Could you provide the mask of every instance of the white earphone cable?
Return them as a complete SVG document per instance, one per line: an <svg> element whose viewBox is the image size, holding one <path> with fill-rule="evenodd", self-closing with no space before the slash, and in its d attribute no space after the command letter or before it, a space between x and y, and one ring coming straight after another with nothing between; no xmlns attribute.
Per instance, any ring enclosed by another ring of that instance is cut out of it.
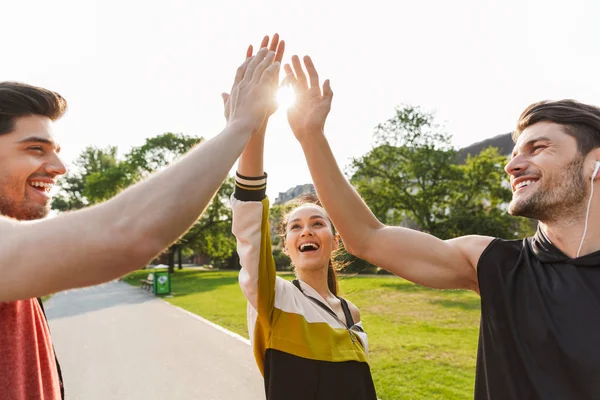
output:
<svg viewBox="0 0 600 400"><path fill-rule="evenodd" d="M587 233L589 216L590 211L594 192L594 179L598 172L600 168L600 161L597 161L594 171L591 178L591 191L589 200L587 208L583 234L577 253L577 259L580 255L580 253Z"/></svg>
<svg viewBox="0 0 600 400"><path fill-rule="evenodd" d="M587 208L585 221L583 235L577 252L577 256L575 257L579 257L587 232L588 226L588 222L591 205L594 189L593 178L592 176L591 192Z"/></svg>

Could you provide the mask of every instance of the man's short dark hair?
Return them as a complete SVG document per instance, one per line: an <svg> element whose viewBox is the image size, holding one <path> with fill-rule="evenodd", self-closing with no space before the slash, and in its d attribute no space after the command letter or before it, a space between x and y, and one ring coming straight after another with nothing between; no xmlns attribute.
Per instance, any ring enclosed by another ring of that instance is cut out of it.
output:
<svg viewBox="0 0 600 400"><path fill-rule="evenodd" d="M0 82L0 135L12 132L17 118L32 115L46 116L53 121L57 120L66 112L67 106L67 102L62 96L55 92L39 87L17 82Z"/></svg>
<svg viewBox="0 0 600 400"><path fill-rule="evenodd" d="M586 155L595 148L600 147L600 108L598 107L581 103L574 100L560 100L558 101L542 101L531 105L525 109L519 118L516 129L513 133L512 138L516 142L519 136L526 128L539 122L546 121L556 123L563 126L566 134L573 136L576 140L579 151L581 155Z"/></svg>

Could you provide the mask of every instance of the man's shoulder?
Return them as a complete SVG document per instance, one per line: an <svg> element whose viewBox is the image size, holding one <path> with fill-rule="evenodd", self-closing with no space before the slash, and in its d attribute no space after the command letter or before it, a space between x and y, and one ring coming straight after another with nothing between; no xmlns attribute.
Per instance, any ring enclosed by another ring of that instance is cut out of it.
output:
<svg viewBox="0 0 600 400"><path fill-rule="evenodd" d="M513 239L493 238L481 253L477 263L477 268L479 272L484 266L495 265L501 268L504 268L509 265L513 265L519 258L523 250L526 239Z"/></svg>
<svg viewBox="0 0 600 400"><path fill-rule="evenodd" d="M450 244L457 249L458 249L463 256L468 259L472 266L476 268L477 261L484 252L496 238L488 236L476 235L467 235L447 240L446 242Z"/></svg>
<svg viewBox="0 0 600 400"><path fill-rule="evenodd" d="M495 237L479 235L468 235L448 240L446 241L456 247L466 259L468 259L472 266L476 269L478 269L482 259L484 259L491 255L495 257L505 251L510 252L511 249L518 252L522 249L523 243L523 239L509 240Z"/></svg>
<svg viewBox="0 0 600 400"><path fill-rule="evenodd" d="M486 250L489 249L496 248L496 247L505 249L509 248L516 249L522 249L525 241L530 238L509 239L497 238L492 238L492 239L486 248Z"/></svg>

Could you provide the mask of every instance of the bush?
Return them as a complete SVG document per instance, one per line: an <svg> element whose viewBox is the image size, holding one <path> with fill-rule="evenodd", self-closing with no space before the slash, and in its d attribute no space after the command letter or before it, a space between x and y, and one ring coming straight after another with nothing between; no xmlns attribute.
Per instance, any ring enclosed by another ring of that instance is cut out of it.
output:
<svg viewBox="0 0 600 400"><path fill-rule="evenodd" d="M274 249L273 251L273 255L275 263L276 269L278 271L288 271L292 269L291 266L291 261L290 259L282 250L278 249Z"/></svg>
<svg viewBox="0 0 600 400"><path fill-rule="evenodd" d="M356 257L346 252L337 259L346 265L340 272L350 274L376 274L377 267L373 265L362 259Z"/></svg>

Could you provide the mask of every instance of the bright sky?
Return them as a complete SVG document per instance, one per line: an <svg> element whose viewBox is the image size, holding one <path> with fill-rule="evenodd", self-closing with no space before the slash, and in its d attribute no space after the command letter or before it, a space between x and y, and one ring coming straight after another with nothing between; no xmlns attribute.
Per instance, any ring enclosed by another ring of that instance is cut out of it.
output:
<svg viewBox="0 0 600 400"><path fill-rule="evenodd" d="M326 131L340 166L370 150L373 127L393 115L396 104L409 103L437 111L438 121L445 123L459 147L510 131L524 106L541 99L571 98L600 105L598 78L600 55L598 50L600 2L591 0L495 0L411 0L354 2L340 0L291 2L256 0L251 1L133 0L128 1L26 0L2 3L0 80L17 80L46 87L61 93L69 102L69 112L54 128L62 147L65 161L70 164L85 146L117 145L122 153L152 136L169 131L211 137L224 127L220 93L228 90L248 43L258 44L263 35L278 32L287 43L286 61L294 54L311 55L323 79L330 77L335 96ZM281 110L272 119L267 140L265 167L270 176L268 193L273 201L278 192L311 180L304 159Z"/></svg>

